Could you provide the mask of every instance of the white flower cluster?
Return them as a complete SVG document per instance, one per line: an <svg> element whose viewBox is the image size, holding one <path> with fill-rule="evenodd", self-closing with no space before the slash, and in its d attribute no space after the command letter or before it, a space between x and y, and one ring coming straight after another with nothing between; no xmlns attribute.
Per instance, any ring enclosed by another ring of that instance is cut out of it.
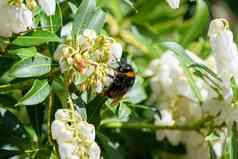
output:
<svg viewBox="0 0 238 159"><path fill-rule="evenodd" d="M237 47L234 42L232 32L230 31L228 22L224 19L216 19L211 22L208 34L213 52L213 54L205 61L203 61L197 57L192 53L188 51L187 52L194 61L206 65L220 76L222 80L219 84L222 90L223 100L219 99L212 89L207 86L204 81L197 78L194 79L199 89L205 103L201 106L196 102L196 98L192 95L192 91L188 83L185 75L179 61L174 53L170 51L165 52L161 57L162 58L156 60L151 63L150 70L154 76L151 80L151 88L154 93L151 100L155 101L159 104L161 109L162 119L155 115L155 124L160 125L166 125L171 126L175 124L178 125L186 125L201 120L204 115L210 115L215 117L214 124L219 125L223 123L227 124L229 127L234 122L238 122L238 108L233 105L232 101L234 94L231 85L231 79L234 78L235 82L238 83L238 54ZM171 144L176 145L183 142L186 146L187 154L187 159L204 158L209 158L208 147L205 141L205 139L195 132L173 131L161 130L156 133L158 141L166 137L169 140ZM222 146L225 137L212 143L217 156L221 156L222 152ZM220 133L224 136L225 133ZM202 158L201 155L205 155Z"/></svg>
<svg viewBox="0 0 238 159"><path fill-rule="evenodd" d="M59 153L61 159L99 159L100 157L100 148L95 141L95 130L94 126L82 120L80 115L77 112L73 113L71 110L67 109L58 109L56 113L55 114L55 119L52 123L51 129L52 133L52 138L57 141Z"/></svg>
<svg viewBox="0 0 238 159"><path fill-rule="evenodd" d="M80 85L81 89L84 90L94 87L98 93L102 92L105 85L109 85L107 84L110 83L110 79L107 74L113 75L114 72L112 68L120 59L122 54L122 47L119 43L115 42L112 38L99 35L97 36L95 31L90 29L86 29L79 37L77 37L76 41L71 41L67 43L60 45L57 49L54 54L54 59L59 62L60 67L62 73L73 71L71 72L74 76L73 79L77 85ZM77 80L77 77L80 77L80 80ZM81 78L84 77L84 79Z"/></svg>

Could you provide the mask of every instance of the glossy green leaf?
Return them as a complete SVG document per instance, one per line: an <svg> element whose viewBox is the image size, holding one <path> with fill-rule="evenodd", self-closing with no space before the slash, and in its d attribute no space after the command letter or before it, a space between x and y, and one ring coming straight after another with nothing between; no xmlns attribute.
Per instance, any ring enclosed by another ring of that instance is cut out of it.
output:
<svg viewBox="0 0 238 159"><path fill-rule="evenodd" d="M54 15L49 18L51 18L50 20L52 23L54 32L58 31L62 26L63 24L63 20L61 8L59 3L57 3L56 8L55 14Z"/></svg>
<svg viewBox="0 0 238 159"><path fill-rule="evenodd" d="M105 22L105 19L106 15L101 9L97 8L88 25L88 28L95 30L97 32L99 32L103 26Z"/></svg>
<svg viewBox="0 0 238 159"><path fill-rule="evenodd" d="M118 118L120 121L124 121L125 122L129 120L130 115L132 112L130 108L124 103L121 103L118 109Z"/></svg>
<svg viewBox="0 0 238 159"><path fill-rule="evenodd" d="M7 52L13 55L16 55L23 59L23 58L34 57L37 53L37 49L34 47L31 47L27 48L23 48L12 50L10 50Z"/></svg>
<svg viewBox="0 0 238 159"><path fill-rule="evenodd" d="M50 92L50 88L51 89L49 85L47 80L35 80L32 87L23 97L19 99L17 104L16 105L16 106L23 105L35 105L40 103L44 101L48 96Z"/></svg>
<svg viewBox="0 0 238 159"><path fill-rule="evenodd" d="M36 77L41 76L47 73L51 70L51 59L47 57L41 55L37 55L39 56L26 58L21 60L12 66L10 70L3 75L5 76L1 77L6 81L10 81L16 78L21 78Z"/></svg>
<svg viewBox="0 0 238 159"><path fill-rule="evenodd" d="M62 107L67 108L68 106L68 98L70 95L69 91L67 89L64 84L63 78L57 78L53 80L52 85L52 90L58 97L61 103Z"/></svg>
<svg viewBox="0 0 238 159"><path fill-rule="evenodd" d="M15 39L12 43L15 45L22 46L33 46L40 45L44 43L53 42L62 42L62 40L58 37L54 33L46 31L35 31L37 32L33 32L32 35L20 36Z"/></svg>
<svg viewBox="0 0 238 159"><path fill-rule="evenodd" d="M237 143L238 139L237 141L238 137L237 132L237 127L236 123L233 123L231 130L230 128L229 137L229 143L228 141L229 145L228 147L229 149L229 159L238 159L238 141Z"/></svg>
<svg viewBox="0 0 238 159"><path fill-rule="evenodd" d="M96 1L94 0L83 0L77 11L74 19L73 28L73 33L76 35L86 29L95 29L96 31L100 31L104 23L105 19L105 14L101 9L97 9L96 6Z"/></svg>

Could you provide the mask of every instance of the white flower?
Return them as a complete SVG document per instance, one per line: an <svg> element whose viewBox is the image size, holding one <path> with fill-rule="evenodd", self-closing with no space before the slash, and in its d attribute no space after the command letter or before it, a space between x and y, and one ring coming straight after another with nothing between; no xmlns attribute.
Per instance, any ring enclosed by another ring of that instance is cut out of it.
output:
<svg viewBox="0 0 238 159"><path fill-rule="evenodd" d="M23 6L17 6L11 5L11 6L5 3L1 3L3 4L0 4L0 36L9 37L13 34L11 33L18 33L26 31L28 28L32 28L34 27L33 20L33 16L31 11L27 9Z"/></svg>
<svg viewBox="0 0 238 159"><path fill-rule="evenodd" d="M54 0L38 0L38 2L41 7L47 15L47 16L51 16L55 14L56 6L56 1Z"/></svg>
<svg viewBox="0 0 238 159"><path fill-rule="evenodd" d="M72 141L74 136L73 137L73 132L68 130L58 130L59 132L57 139L58 144L65 142L69 142Z"/></svg>
<svg viewBox="0 0 238 159"><path fill-rule="evenodd" d="M120 61L122 54L123 49L122 48L121 44L116 42L115 44L114 42L111 46L110 51L110 55L109 64L116 63L114 62Z"/></svg>
<svg viewBox="0 0 238 159"><path fill-rule="evenodd" d="M96 34L95 30L91 29L85 29L83 32L83 36L84 36L90 39L91 40L97 39L96 38Z"/></svg>
<svg viewBox="0 0 238 159"><path fill-rule="evenodd" d="M101 93L102 92L104 87L102 83L103 82L98 81L96 84L96 85L95 89L97 93Z"/></svg>
<svg viewBox="0 0 238 159"><path fill-rule="evenodd" d="M170 110L164 110L166 109L160 111L162 119L160 119L156 114L155 119L155 124L157 125L170 126L174 125L175 121L173 119L172 114Z"/></svg>
<svg viewBox="0 0 238 159"><path fill-rule="evenodd" d="M76 146L77 145L65 143L63 144L59 144L59 151L61 159L69 159L73 154L75 150Z"/></svg>
<svg viewBox="0 0 238 159"><path fill-rule="evenodd" d="M80 122L78 126L79 126L80 131L82 135L83 136L90 140L95 140L95 127L93 125L89 124L86 122L82 122L84 121Z"/></svg>
<svg viewBox="0 0 238 159"><path fill-rule="evenodd" d="M61 30L61 35L60 33L61 37L65 37L71 35L72 30L73 26L73 23L71 22L63 26Z"/></svg>
<svg viewBox="0 0 238 159"><path fill-rule="evenodd" d="M65 125L62 121L56 120L55 119L52 123L51 128L52 133L52 137L53 139L57 139L61 134L61 132L59 131L65 130Z"/></svg>
<svg viewBox="0 0 238 159"><path fill-rule="evenodd" d="M100 148L94 141L90 146L88 153L89 155L89 159L100 159Z"/></svg>
<svg viewBox="0 0 238 159"><path fill-rule="evenodd" d="M55 114L55 119L58 120L65 121L69 120L70 116L70 112L66 109L58 109Z"/></svg>
<svg viewBox="0 0 238 159"><path fill-rule="evenodd" d="M166 0L169 5L172 9L175 9L179 8L180 0Z"/></svg>
<svg viewBox="0 0 238 159"><path fill-rule="evenodd" d="M233 39L233 34L229 29L228 22L224 19L216 19L212 21L210 25L208 34L210 38L210 42L215 56L216 65L217 69L217 73L219 74L223 81L223 88L224 86L223 95L225 99L225 100L229 102L232 96L231 84L230 81L232 77L234 77L237 83L238 81L238 54L237 47Z"/></svg>

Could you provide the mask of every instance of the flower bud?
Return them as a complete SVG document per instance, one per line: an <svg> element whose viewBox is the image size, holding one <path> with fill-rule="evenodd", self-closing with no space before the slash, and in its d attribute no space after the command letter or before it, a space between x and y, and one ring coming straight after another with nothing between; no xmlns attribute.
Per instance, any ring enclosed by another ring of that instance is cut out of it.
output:
<svg viewBox="0 0 238 159"><path fill-rule="evenodd" d="M208 34L210 38L210 42L215 56L216 65L218 76L219 74L223 81L223 87L224 87L223 91L223 95L225 99L228 103L231 99L232 95L231 83L230 82L233 76L237 83L238 79L238 54L237 47L233 39L233 33L229 30L228 23L225 19L216 19L211 22L209 29L209 33Z"/></svg>
<svg viewBox="0 0 238 159"><path fill-rule="evenodd" d="M54 120L52 123L51 128L52 133L52 137L53 139L57 139L61 134L60 135L60 131L65 130L65 125L62 121L58 120Z"/></svg>
<svg viewBox="0 0 238 159"><path fill-rule="evenodd" d="M55 114L55 119L58 120L64 121L69 120L70 116L70 112L66 109L58 109Z"/></svg>
<svg viewBox="0 0 238 159"><path fill-rule="evenodd" d="M180 0L166 0L169 5L172 9L175 9L179 8Z"/></svg>
<svg viewBox="0 0 238 159"><path fill-rule="evenodd" d="M59 151L61 159L67 159L71 157L69 156L72 156L75 150L76 146L73 144L63 143L65 144L59 144Z"/></svg>
<svg viewBox="0 0 238 159"><path fill-rule="evenodd" d="M73 140L73 132L72 131L61 129L63 130L58 130L59 132L57 138L57 142L59 143L68 142Z"/></svg>
<svg viewBox="0 0 238 159"><path fill-rule="evenodd" d="M87 29L83 31L83 36L87 37L88 39L92 40L96 39L96 32L92 29Z"/></svg>
<svg viewBox="0 0 238 159"><path fill-rule="evenodd" d="M100 153L100 148L94 141L90 146L88 153L89 155L89 159L100 159L100 155L101 151Z"/></svg>
<svg viewBox="0 0 238 159"><path fill-rule="evenodd" d="M56 1L54 0L38 0L38 2L41 7L47 15L47 16L51 16L55 14L56 6Z"/></svg>
<svg viewBox="0 0 238 159"><path fill-rule="evenodd" d="M89 139L90 140L95 140L95 127L92 125L85 122L80 122L78 126L79 126L80 132L82 135L83 136Z"/></svg>

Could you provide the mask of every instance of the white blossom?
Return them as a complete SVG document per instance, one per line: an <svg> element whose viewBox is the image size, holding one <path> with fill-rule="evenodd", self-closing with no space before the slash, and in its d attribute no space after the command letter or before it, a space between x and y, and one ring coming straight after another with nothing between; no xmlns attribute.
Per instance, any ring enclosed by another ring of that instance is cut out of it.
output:
<svg viewBox="0 0 238 159"><path fill-rule="evenodd" d="M101 151L100 153L100 148L95 142L91 144L89 150L88 155L89 153L89 159L100 159L100 155Z"/></svg>
<svg viewBox="0 0 238 159"><path fill-rule="evenodd" d="M73 26L73 23L71 22L65 25L61 28L61 35L60 33L61 37L66 37L70 35L71 35L72 30Z"/></svg>
<svg viewBox="0 0 238 159"><path fill-rule="evenodd" d="M230 81L232 77L234 77L237 83L238 81L238 54L237 47L233 39L233 34L229 29L229 27L228 22L224 19L216 19L211 22L209 29L208 35L210 38L210 42L214 53L217 70L218 75L222 78L223 82L223 88L224 86L223 95L225 99L228 103L231 99L233 94L231 89L231 85Z"/></svg>
<svg viewBox="0 0 238 159"><path fill-rule="evenodd" d="M95 127L92 125L85 122L80 122L79 125L78 125L82 135L88 139L91 140L95 140Z"/></svg>
<svg viewBox="0 0 238 159"><path fill-rule="evenodd" d="M51 127L52 133L52 138L55 139L59 138L61 132L59 131L65 130L65 125L62 121L56 120L55 119L52 123Z"/></svg>
<svg viewBox="0 0 238 159"><path fill-rule="evenodd" d="M180 0L166 0L169 5L172 9L175 9L179 8Z"/></svg>
<svg viewBox="0 0 238 159"><path fill-rule="evenodd" d="M47 15L47 16L51 16L55 14L56 6L56 0L38 0L38 2L40 6L44 11Z"/></svg>
<svg viewBox="0 0 238 159"><path fill-rule="evenodd" d="M26 31L28 28L32 28L34 27L33 20L33 16L31 11L29 10L23 5L20 6L8 5L5 0L3 0L3 1L0 5L0 36L6 37L10 37L13 33L18 33Z"/></svg>
<svg viewBox="0 0 238 159"><path fill-rule="evenodd" d="M123 51L122 47L120 43L119 43L116 42L112 44L110 50L110 56L109 63L112 64L116 62L120 61L122 55L122 51Z"/></svg>

